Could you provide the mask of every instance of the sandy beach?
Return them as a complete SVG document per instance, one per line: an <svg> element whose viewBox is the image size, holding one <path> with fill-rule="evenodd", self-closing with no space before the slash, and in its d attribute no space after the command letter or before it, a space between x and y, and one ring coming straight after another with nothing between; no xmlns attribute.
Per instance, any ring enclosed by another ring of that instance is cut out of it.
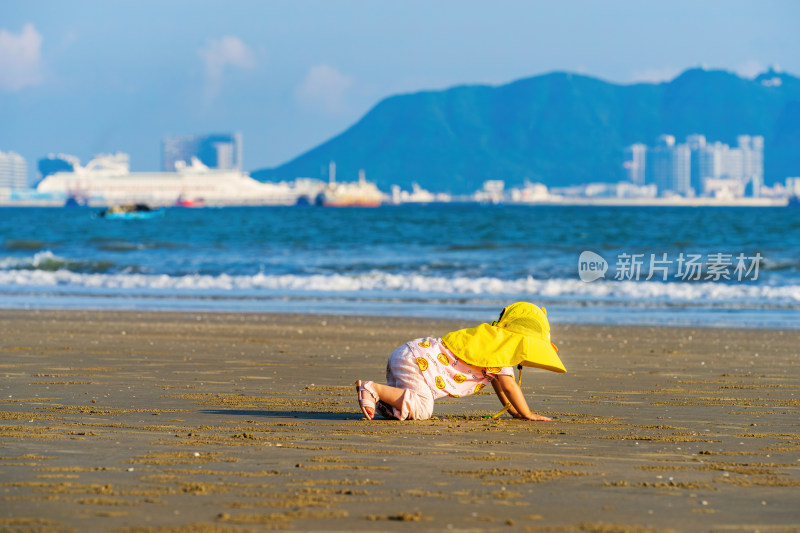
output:
<svg viewBox="0 0 800 533"><path fill-rule="evenodd" d="M402 342L467 326L471 322L345 316L0 310L0 531L235 532L271 530L306 531L739 531L800 532L800 331L553 325L553 339L569 372L562 375L526 368L521 385L533 410L555 418L551 423L482 418L499 410L499 403L490 389L472 397L438 401L432 421L366 421L357 406L354 380L382 380L388 354Z"/></svg>

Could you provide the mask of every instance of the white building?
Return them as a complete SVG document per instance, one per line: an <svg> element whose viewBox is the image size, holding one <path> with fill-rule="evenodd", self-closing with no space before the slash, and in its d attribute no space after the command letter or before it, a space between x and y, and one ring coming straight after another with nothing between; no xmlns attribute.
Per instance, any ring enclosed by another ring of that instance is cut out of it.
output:
<svg viewBox="0 0 800 533"><path fill-rule="evenodd" d="M527 203L531 204L542 203L558 203L564 200L562 196L551 194L546 185L539 183L532 183L526 179L522 187L514 188L510 189L510 200L514 203Z"/></svg>
<svg viewBox="0 0 800 533"><path fill-rule="evenodd" d="M19 154L12 152L6 152L0 151L0 189L28 189L27 170L27 165L25 159Z"/></svg>
<svg viewBox="0 0 800 533"><path fill-rule="evenodd" d="M498 204L503 202L504 198L505 181L501 180L487 180L483 182L483 187L472 195L473 200L477 202L484 203Z"/></svg>
<svg viewBox="0 0 800 533"><path fill-rule="evenodd" d="M737 139L738 146L733 148L726 144L719 142L703 145L693 152L693 180L704 184L703 191L705 195L714 195L719 189L717 182L707 180L733 180L741 184L734 187L728 187L734 191L744 191L750 184L752 197L759 197L763 186L764 168L763 161L764 141L762 136L739 135ZM706 187L708 183L714 184L710 188Z"/></svg>
<svg viewBox="0 0 800 533"><path fill-rule="evenodd" d="M745 193L749 189L750 196L757 197L761 195L764 182L764 140L762 136L741 135L737 137L737 146L733 147L718 141L710 144L702 134L687 135L685 144L676 144L673 135L661 135L653 148L636 143L625 149L625 165L628 179L635 184L656 184L661 195L677 194L690 197L696 193L711 196ZM639 174L641 167L645 169L643 173Z"/></svg>
<svg viewBox="0 0 800 533"><path fill-rule="evenodd" d="M647 164L647 181L655 183L658 188L659 194L664 195L677 194L687 196L692 196L694 192L691 186L691 152L687 144L676 144L674 136L670 135L660 135L656 145L648 151Z"/></svg>
<svg viewBox="0 0 800 533"><path fill-rule="evenodd" d="M800 177L787 177L785 181L785 186L786 194L791 197L795 197L800 198Z"/></svg>
<svg viewBox="0 0 800 533"><path fill-rule="evenodd" d="M713 178L709 177L704 179L704 195L708 197L729 200L744 197L745 186L739 179L723 178Z"/></svg>
<svg viewBox="0 0 800 533"><path fill-rule="evenodd" d="M741 135L737 137L738 148L742 153L742 180L751 184L752 188L752 196L756 197L760 197L760 190L764 183L764 140L762 136L757 136Z"/></svg>
<svg viewBox="0 0 800 533"><path fill-rule="evenodd" d="M635 185L640 186L645 184L647 146L641 143L636 143L626 148L625 153L625 167L628 180Z"/></svg>

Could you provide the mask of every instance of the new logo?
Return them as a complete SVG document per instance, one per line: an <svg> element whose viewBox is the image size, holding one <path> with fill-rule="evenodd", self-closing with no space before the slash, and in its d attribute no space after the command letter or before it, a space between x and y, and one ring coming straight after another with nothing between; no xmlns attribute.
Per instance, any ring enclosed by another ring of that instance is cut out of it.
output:
<svg viewBox="0 0 800 533"><path fill-rule="evenodd" d="M582 252L580 255L578 265L578 271L580 279L585 282L591 282L605 276L608 268L608 264L604 258L598 254L588 250Z"/></svg>

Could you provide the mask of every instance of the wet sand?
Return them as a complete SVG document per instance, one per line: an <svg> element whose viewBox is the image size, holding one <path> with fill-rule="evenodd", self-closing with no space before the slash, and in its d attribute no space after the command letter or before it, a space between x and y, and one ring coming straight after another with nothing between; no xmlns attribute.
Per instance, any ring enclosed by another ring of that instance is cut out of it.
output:
<svg viewBox="0 0 800 533"><path fill-rule="evenodd" d="M750 531L773 532L800 531L800 331L554 325L554 340L570 373L562 375L527 368L522 385L532 409L556 419L548 423L482 418L500 407L490 389L471 397L437 402L434 419L420 422L366 421L358 409L353 386L354 379L382 380L387 356L396 346L416 337L441 334L473 323L408 319L283 315L0 310L0 531L233 532L275 530L304 531Z"/></svg>

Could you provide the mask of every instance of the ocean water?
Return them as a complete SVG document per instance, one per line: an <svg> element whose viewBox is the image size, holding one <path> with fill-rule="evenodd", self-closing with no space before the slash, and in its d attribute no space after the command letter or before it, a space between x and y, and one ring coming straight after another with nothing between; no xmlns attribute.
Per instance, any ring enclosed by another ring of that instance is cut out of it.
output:
<svg viewBox="0 0 800 533"><path fill-rule="evenodd" d="M743 208L534 206L444 204L388 206L372 209L277 207L206 209L167 209L163 216L147 220L105 220L92 209L0 208L0 307L259 312L307 312L455 318L491 320L504 304L525 299L545 306L553 323L654 324L800 328L800 208Z"/></svg>

